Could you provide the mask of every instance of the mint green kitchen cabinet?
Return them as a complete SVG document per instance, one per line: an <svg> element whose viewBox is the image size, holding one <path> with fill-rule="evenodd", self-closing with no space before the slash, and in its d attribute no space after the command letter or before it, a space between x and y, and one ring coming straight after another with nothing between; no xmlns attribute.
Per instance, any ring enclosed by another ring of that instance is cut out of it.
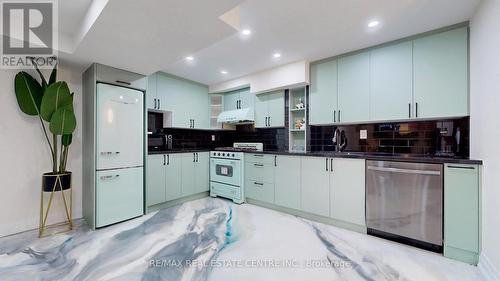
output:
<svg viewBox="0 0 500 281"><path fill-rule="evenodd" d="M284 90L279 90L273 92L260 94L256 95L254 105L255 103L255 127L259 128L272 127L283 127L284 125L285 108L284 95Z"/></svg>
<svg viewBox="0 0 500 281"><path fill-rule="evenodd" d="M245 194L247 198L269 203L274 203L275 184L274 155L266 154L257 154L259 153L250 154L246 153L245 156L244 172L245 184Z"/></svg>
<svg viewBox="0 0 500 281"><path fill-rule="evenodd" d="M240 93L239 90L235 90L237 91L233 91L224 94L224 110L227 111L234 110L238 109L240 97Z"/></svg>
<svg viewBox="0 0 500 281"><path fill-rule="evenodd" d="M480 193L479 166L473 165L446 164L444 168L444 255L448 257L466 262L472 264L477 264L480 251Z"/></svg>
<svg viewBox="0 0 500 281"><path fill-rule="evenodd" d="M301 157L276 155L276 164L274 168L275 172L275 204L281 206L298 210L300 209L301 193Z"/></svg>
<svg viewBox="0 0 500 281"><path fill-rule="evenodd" d="M370 89L369 85L370 79L370 55L368 51L361 53L340 58L338 62L338 103L339 109L337 115L339 122L344 123L370 121L370 114L369 116Z"/></svg>
<svg viewBox="0 0 500 281"><path fill-rule="evenodd" d="M417 39L413 41L413 53L414 67L413 71L414 81L415 118L425 118L465 116L469 115L468 72L468 27L461 28L432 35Z"/></svg>
<svg viewBox="0 0 500 281"><path fill-rule="evenodd" d="M146 200L147 206L151 206L173 200L181 197L181 186L182 184L180 175L182 166L181 163L181 154L156 154L156 155L147 155L146 178Z"/></svg>
<svg viewBox="0 0 500 281"><path fill-rule="evenodd" d="M382 121L408 119L411 118L413 86L412 82L412 42L405 42L372 50L370 53L370 97L369 101L370 109L370 121Z"/></svg>
<svg viewBox="0 0 500 281"><path fill-rule="evenodd" d="M182 185L181 176L180 178L182 167L182 158L181 154L167 154L166 156L165 163L165 201L169 201L177 199L183 196L181 191Z"/></svg>
<svg viewBox="0 0 500 281"><path fill-rule="evenodd" d="M327 217L330 215L330 203L329 174L330 176L329 167L330 163L329 158L313 157L303 157L301 165L301 209L299 210L306 212Z"/></svg>
<svg viewBox="0 0 500 281"><path fill-rule="evenodd" d="M162 73L156 73L156 95L159 102L158 109L167 112L171 113L171 126L181 128L199 128L204 129L209 128L209 102L208 87L200 84L166 74Z"/></svg>
<svg viewBox="0 0 500 281"><path fill-rule="evenodd" d="M157 96L157 78L156 73L153 74L147 77L147 81L146 100L146 105L147 109L149 109L156 110L158 105Z"/></svg>
<svg viewBox="0 0 500 281"><path fill-rule="evenodd" d="M333 166L330 175L330 217L336 220L364 227L365 225L365 159L351 159L335 158L332 162Z"/></svg>
<svg viewBox="0 0 500 281"><path fill-rule="evenodd" d="M229 110L233 110L245 108L253 107L253 96L250 92L250 88L242 88L244 89L240 89L229 92L224 94L224 110L228 111Z"/></svg>
<svg viewBox="0 0 500 281"><path fill-rule="evenodd" d="M337 60L330 61L311 65L310 70L310 81L309 108L309 123L312 125L320 125L331 124L337 121L337 113L338 109L337 96Z"/></svg>
<svg viewBox="0 0 500 281"><path fill-rule="evenodd" d="M182 153L182 172L181 170L182 186L181 191L182 196L187 196L210 190L209 189L209 167L208 152L195 152L191 153Z"/></svg>
<svg viewBox="0 0 500 281"><path fill-rule="evenodd" d="M150 206L161 203L166 201L166 180L165 155L161 154L155 155L148 155L146 163L146 202L147 206Z"/></svg>
<svg viewBox="0 0 500 281"><path fill-rule="evenodd" d="M195 193L201 193L199 192L209 191L209 152L197 152L196 155L196 160L194 165L195 167L195 172L193 176L195 176Z"/></svg>

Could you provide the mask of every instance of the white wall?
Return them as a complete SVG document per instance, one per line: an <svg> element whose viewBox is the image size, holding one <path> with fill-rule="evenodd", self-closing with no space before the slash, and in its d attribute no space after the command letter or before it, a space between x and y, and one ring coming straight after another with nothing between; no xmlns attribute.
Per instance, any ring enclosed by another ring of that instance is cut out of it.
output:
<svg viewBox="0 0 500 281"><path fill-rule="evenodd" d="M0 74L0 237L38 227L39 219L41 179L42 173L51 171L51 163L50 152L39 124L39 119L23 114L18 107L14 91L14 78L17 71L1 69ZM66 80L69 84L70 90L75 93L74 102L78 124L69 153L68 170L73 171L73 218L80 218L82 214L82 181L81 106L81 72L62 66L59 70L58 80ZM48 220L49 224L62 221L64 212L62 201L60 197L55 197L54 206Z"/></svg>
<svg viewBox="0 0 500 281"><path fill-rule="evenodd" d="M309 84L309 62L305 61L300 61L288 64L239 78L209 86L209 93L215 93L226 92L232 90L250 86L250 92L257 94L270 91L304 86Z"/></svg>
<svg viewBox="0 0 500 281"><path fill-rule="evenodd" d="M497 275L500 271L500 212L498 206L500 199L500 129L499 125L500 93L500 38L499 34L500 22L500 0L484 0L471 21L470 56L471 67L470 71L471 77L471 157L484 160L483 168L482 219L482 256L480 260L480 268L491 266L496 267Z"/></svg>

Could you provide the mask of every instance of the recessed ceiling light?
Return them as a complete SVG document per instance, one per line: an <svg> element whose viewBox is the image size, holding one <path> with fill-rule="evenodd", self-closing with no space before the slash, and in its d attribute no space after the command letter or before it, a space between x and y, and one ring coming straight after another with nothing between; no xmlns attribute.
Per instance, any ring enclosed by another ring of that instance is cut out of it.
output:
<svg viewBox="0 0 500 281"><path fill-rule="evenodd" d="M368 27L372 28L377 26L381 23L379 21L375 20L373 21L372 21L368 23Z"/></svg>
<svg viewBox="0 0 500 281"><path fill-rule="evenodd" d="M193 61L194 59L195 58L191 56L187 56L185 59L189 61Z"/></svg>
<svg viewBox="0 0 500 281"><path fill-rule="evenodd" d="M243 29L241 32L241 34L246 35L250 35L252 33L250 29Z"/></svg>
<svg viewBox="0 0 500 281"><path fill-rule="evenodd" d="M279 53L274 53L273 56L275 58L280 58L281 56L281 54Z"/></svg>
<svg viewBox="0 0 500 281"><path fill-rule="evenodd" d="M224 74L228 74L229 73L225 70L221 70L220 73L226 75Z"/></svg>

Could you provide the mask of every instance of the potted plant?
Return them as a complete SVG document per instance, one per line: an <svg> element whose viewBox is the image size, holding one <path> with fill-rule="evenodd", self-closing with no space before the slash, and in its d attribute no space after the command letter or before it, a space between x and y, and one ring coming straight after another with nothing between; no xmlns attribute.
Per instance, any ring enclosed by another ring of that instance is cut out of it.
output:
<svg viewBox="0 0 500 281"><path fill-rule="evenodd" d="M46 140L51 152L52 171L43 174L42 179L42 185L43 191L51 192L69 189L71 186L71 172L66 171L69 148L72 142L72 135L76 127L76 119L73 106L73 95L70 91L67 83L63 81L56 81L57 77L57 63L52 71L49 80L47 81L35 62L35 58L29 57L36 71L40 77L40 82L28 73L23 71L16 74L15 81L15 92L18 104L21 111L28 115L38 118ZM51 141L48 133L52 134Z"/></svg>

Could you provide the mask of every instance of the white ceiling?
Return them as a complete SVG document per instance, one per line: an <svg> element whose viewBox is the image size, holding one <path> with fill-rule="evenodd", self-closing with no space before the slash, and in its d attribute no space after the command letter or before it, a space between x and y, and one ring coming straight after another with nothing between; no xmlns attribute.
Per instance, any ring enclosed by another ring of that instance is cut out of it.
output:
<svg viewBox="0 0 500 281"><path fill-rule="evenodd" d="M171 0L109 0L103 7L101 12L80 41L76 41L72 51L62 52L62 59L85 66L94 61L141 73L148 74L159 70L207 84L213 84L301 59L314 60L336 55L469 20L481 0L282 0L224 0L210 1L188 0L179 1ZM242 28L251 28L252 34L246 39L236 30L219 20L219 16L240 4L240 23ZM66 25L61 31L68 33L80 27L71 20L82 22L81 15L75 7L71 16L59 17L60 25ZM372 30L368 30L367 23L375 18L382 23ZM83 7L88 6L91 0L63 0L71 2L88 2L77 5ZM282 56L279 60L272 57L273 52L280 52ZM189 54L196 59L189 63L184 59ZM223 69L230 73L224 75L219 72ZM60 12L66 8L60 5ZM102 2L107 0L93 0Z"/></svg>

